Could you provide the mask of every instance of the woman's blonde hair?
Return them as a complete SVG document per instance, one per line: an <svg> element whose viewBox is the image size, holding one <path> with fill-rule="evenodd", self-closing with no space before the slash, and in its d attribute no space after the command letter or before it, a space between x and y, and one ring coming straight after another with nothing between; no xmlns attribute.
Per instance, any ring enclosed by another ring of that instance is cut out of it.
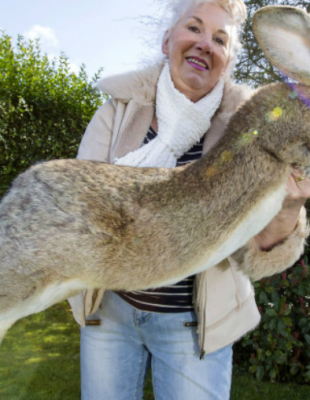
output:
<svg viewBox="0 0 310 400"><path fill-rule="evenodd" d="M246 7L243 0L171 0L166 3L167 9L169 9L171 14L170 27L171 28L183 17L190 8L201 5L211 3L215 4L222 8L229 14L232 19L235 26L239 29L241 25L244 21L246 17Z"/></svg>

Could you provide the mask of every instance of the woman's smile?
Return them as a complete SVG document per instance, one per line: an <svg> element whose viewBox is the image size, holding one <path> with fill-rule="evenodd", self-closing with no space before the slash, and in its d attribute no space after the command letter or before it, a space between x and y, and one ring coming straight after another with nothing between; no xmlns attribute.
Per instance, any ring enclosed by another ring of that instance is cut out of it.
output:
<svg viewBox="0 0 310 400"><path fill-rule="evenodd" d="M207 62L197 57L187 57L186 59L191 66L199 70L200 70L204 71L209 69Z"/></svg>

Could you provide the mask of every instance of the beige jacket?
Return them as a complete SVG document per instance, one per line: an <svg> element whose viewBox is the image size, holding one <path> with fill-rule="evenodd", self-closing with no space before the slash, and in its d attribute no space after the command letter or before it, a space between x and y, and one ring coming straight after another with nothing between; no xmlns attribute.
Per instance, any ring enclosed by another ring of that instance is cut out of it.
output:
<svg viewBox="0 0 310 400"><path fill-rule="evenodd" d="M78 158L107 162L112 162L115 157L120 157L137 148L141 145L153 118L156 86L162 66L158 65L140 71L108 78L101 81L98 86L104 93L108 93L112 97L96 113L90 123L83 138L79 149ZM199 336L201 349L205 352L209 353L236 341L248 331L254 329L261 319L255 301L253 288L248 277L237 270L237 263L231 258L225 260L218 266L212 268L196 276L195 283L195 294L194 299L199 322ZM256 246L254 240L250 241L243 251L242 262L250 263L254 266L255 278L273 274L291 266L300 256L303 251L305 239L309 233L306 223L305 210L301 214L300 221L295 231L284 243L267 252L260 251ZM224 95L220 108L214 117L204 143L203 154L207 153L223 134L229 119L240 103L252 94L252 90L246 87L227 82L225 86ZM81 326L85 326L85 319L97 318L94 314L102 298L103 289L95 291L89 290L69 300L72 307L75 318Z"/></svg>

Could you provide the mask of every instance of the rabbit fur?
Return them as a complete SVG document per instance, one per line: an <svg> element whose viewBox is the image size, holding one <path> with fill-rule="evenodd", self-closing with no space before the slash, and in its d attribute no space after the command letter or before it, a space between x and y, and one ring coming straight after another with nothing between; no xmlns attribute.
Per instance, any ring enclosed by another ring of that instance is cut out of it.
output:
<svg viewBox="0 0 310 400"><path fill-rule="evenodd" d="M309 82L299 72L298 79L303 82L292 87L282 83L272 84L261 88L239 108L230 121L225 135L207 156L187 166L170 169L134 168L83 160L54 160L34 166L18 177L0 204L0 342L9 327L20 318L41 311L54 304L89 288L105 288L115 290L138 290L175 283L187 276L198 273L217 264L244 245L252 237L261 231L279 211L286 194L285 186L294 164L310 176L310 112L306 100L310 98ZM305 13L290 7L268 7L262 13L267 22L282 27L281 15L291 14L306 21L303 31L310 26ZM255 21L260 36L262 28L259 15ZM279 49L281 54L288 49Z"/></svg>

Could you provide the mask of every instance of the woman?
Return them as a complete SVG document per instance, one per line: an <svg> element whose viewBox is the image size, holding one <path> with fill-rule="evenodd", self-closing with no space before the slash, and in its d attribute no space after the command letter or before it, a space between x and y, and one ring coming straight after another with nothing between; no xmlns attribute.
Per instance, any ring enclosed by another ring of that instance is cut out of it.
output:
<svg viewBox="0 0 310 400"><path fill-rule="evenodd" d="M260 318L250 281L235 268L237 261L232 258L195 277L191 277L171 287L131 293L117 293L97 291L90 291L70 300L77 321L83 326L87 317L86 327L81 332L82 399L132 400L142 398L144 378L148 367L152 366L153 389L157 400L176 400L189 399L224 400L229 398L232 362L232 343L258 324ZM251 89L234 85L229 77L238 45L237 32L246 15L243 0L180 0L175 6L172 22L162 40L162 51L166 57L166 62L138 72L103 80L99 85L112 98L98 110L89 125L81 143L78 157L133 166L170 167L192 161L208 151L223 134L229 118L240 103L250 95ZM299 171L294 171L288 182L288 195L278 216L256 237L244 247L241 262L252 263L258 275L274 273L293 264L302 252L305 238L308 234L303 205L306 198L310 196L309 180L298 180Z"/></svg>

